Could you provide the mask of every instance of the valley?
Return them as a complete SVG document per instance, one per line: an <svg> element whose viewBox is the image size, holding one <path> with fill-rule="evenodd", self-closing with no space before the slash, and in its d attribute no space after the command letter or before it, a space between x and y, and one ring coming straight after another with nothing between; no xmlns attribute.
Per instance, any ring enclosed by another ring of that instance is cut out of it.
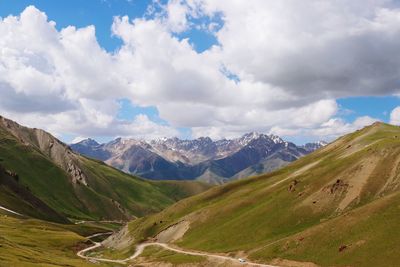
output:
<svg viewBox="0 0 400 267"><path fill-rule="evenodd" d="M397 220L399 219L399 189L398 160L400 153L400 128L381 123L377 123L362 130L346 136L274 173L230 183L215 188L177 203L157 214L134 220L128 226L129 232L118 238L131 240L119 251L131 252L130 248L137 244L157 242L160 234L178 223L185 222L190 226L179 238L162 241L184 250L216 254L228 254L236 258L244 258L249 261L281 266L288 266L306 264L310 266L396 266L399 235ZM365 256L372 254L377 255L372 259Z"/></svg>
<svg viewBox="0 0 400 267"><path fill-rule="evenodd" d="M93 264L77 258L74 251L91 244L85 236L106 232L117 231L128 220L158 211L182 198L204 191L211 186L202 183L189 181L149 181L126 174L102 163L76 154L66 145L43 130L27 128L0 116L0 228L2 242L0 242L0 265L13 266L58 266L62 265L83 266L93 266Z"/></svg>
<svg viewBox="0 0 400 267"><path fill-rule="evenodd" d="M400 201L400 180L399 176L400 148L400 128L392 125L377 123L340 138L326 146L274 172L231 182L211 188L205 184L191 181L151 181L130 176L100 162L73 153L63 144L46 133L47 142L59 142L55 147L62 151L61 156L37 141L39 131L23 127L3 118L2 123L0 188L2 193L0 199L0 207L4 245L0 246L0 262L30 266L57 266L62 263L77 266L151 265L168 266L281 266L394 266L398 259L396 251L400 240L398 225ZM84 192L103 196L119 196L122 208L115 207L109 210L95 198L90 203ZM53 186L49 187L42 180L48 178L57 179L64 189L57 191L57 202L51 201L51 190L57 190L57 182L46 180ZM63 160L73 161L75 171L84 181L64 169ZM368 260L362 256L373 252L380 256ZM28 253L30 260L29 265L24 258L23 253ZM104 181L111 185L107 191L102 185ZM52 239L41 237L51 231ZM56 257L48 257L48 253L54 250ZM30 166L29 173L20 166ZM95 209L87 209L92 206L101 208L101 212ZM27 227L30 234L20 232ZM82 204L76 205L76 196ZM53 172L41 173L45 169Z"/></svg>
<svg viewBox="0 0 400 267"><path fill-rule="evenodd" d="M400 261L400 37L400 0L343 1L309 0L248 1L210 0L0 0L0 267L400 267Z"/></svg>

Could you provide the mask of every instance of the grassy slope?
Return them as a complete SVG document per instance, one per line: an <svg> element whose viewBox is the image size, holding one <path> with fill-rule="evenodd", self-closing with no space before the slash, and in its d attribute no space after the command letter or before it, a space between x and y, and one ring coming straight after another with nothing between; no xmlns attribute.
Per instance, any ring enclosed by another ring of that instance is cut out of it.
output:
<svg viewBox="0 0 400 267"><path fill-rule="evenodd" d="M400 250L399 214L400 162L400 128L384 124L377 124L341 138L327 147L299 160L276 172L258 177L239 181L211 189L204 193L179 202L158 214L136 220L130 223L130 229L137 242L153 236L170 225L182 220L191 221L190 229L177 245L193 249L216 252L236 253L243 250L251 259L269 263L275 258L283 258L302 261L311 261L324 266L397 266L400 262L398 254L393 252ZM293 192L287 189L295 179L298 183ZM341 186L330 192L337 180L341 180ZM340 246L348 247L339 253Z"/></svg>
<svg viewBox="0 0 400 267"><path fill-rule="evenodd" d="M99 264L92 264L76 256L75 251L82 248L81 243L87 240L82 235L88 235L94 232L105 231L105 229L70 225L69 226L50 223L38 220L30 219L19 219L3 215L0 211L0 266L22 266L26 267L35 266L45 267L56 266L77 266L81 267L90 266L99 266ZM102 264L100 266L108 266Z"/></svg>
<svg viewBox="0 0 400 267"><path fill-rule="evenodd" d="M40 219L62 223L66 223L69 221L64 217L52 209L42 201L36 197L27 189L19 183L17 179L9 175L0 163L0 203L5 206L12 210L18 210L22 214Z"/></svg>
<svg viewBox="0 0 400 267"><path fill-rule="evenodd" d="M194 182L158 182L145 180L133 177L118 170L110 167L104 163L85 158L81 159L83 163L82 167L84 171L89 177L89 183L94 191L100 194L107 195L112 199L118 201L124 209L133 210L135 216L140 216L159 211L164 208L185 197L204 191L209 186ZM93 201L92 209L97 209L102 210L108 206L109 210L108 213L112 213L116 209L114 205L106 205L107 201L104 205L98 205L98 201Z"/></svg>
<svg viewBox="0 0 400 267"><path fill-rule="evenodd" d="M205 190L207 186L197 183L181 183L177 182L159 183L140 179L123 173L96 161L82 157L78 157L80 166L88 179L89 187L79 184L72 184L71 179L65 171L53 163L51 159L38 148L34 141L29 145L24 144L4 128L0 127L0 163L8 170L15 172L19 175L19 181L20 185L27 188L50 207L64 215L72 218L93 219L125 219L131 216L140 216L161 210L179 199ZM4 193L0 203L22 213L25 211ZM31 134L30 129L21 127L25 137ZM10 202L16 204L10 206Z"/></svg>
<svg viewBox="0 0 400 267"><path fill-rule="evenodd" d="M313 261L325 266L399 266L400 258L398 254L400 241L400 227L399 223L400 217L400 194L393 194L354 210L336 218L301 232L276 244L255 251L252 255L252 258L271 259L278 255L283 258L301 261ZM338 251L341 246L344 248L342 252Z"/></svg>
<svg viewBox="0 0 400 267"><path fill-rule="evenodd" d="M139 261L157 263L169 263L174 266L178 266L182 265L184 266L188 264L193 264L200 265L205 264L204 266L211 266L207 265L207 258L200 256L195 256L177 253L171 251L165 250L161 248L156 246L154 246L145 248L143 252L140 257Z"/></svg>
<svg viewBox="0 0 400 267"><path fill-rule="evenodd" d="M53 208L63 213L73 216L83 216L84 214L79 211L79 201L73 192L69 184L67 175L47 158L31 146L26 146L22 145L12 136L0 128L0 158L3 166L7 169L16 172L19 176L20 184L26 187L37 196Z"/></svg>

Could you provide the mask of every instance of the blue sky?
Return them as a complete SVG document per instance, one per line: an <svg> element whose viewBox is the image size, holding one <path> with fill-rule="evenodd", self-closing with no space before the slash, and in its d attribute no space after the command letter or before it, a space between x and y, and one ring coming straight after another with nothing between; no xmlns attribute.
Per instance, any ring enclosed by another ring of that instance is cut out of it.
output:
<svg viewBox="0 0 400 267"><path fill-rule="evenodd" d="M103 48L110 52L121 47L121 40L112 35L111 28L114 16L128 16L132 19L145 16L147 8L152 2L151 0L88 0L82 1L76 0L60 1L38 0L19 0L15 1L5 0L0 0L0 16L5 17L9 15L19 15L27 6L32 5L45 12L50 20L56 21L58 30L70 25L78 27L84 27L90 25L95 25L96 29L96 37ZM211 34L205 33L201 30L191 29L192 30L176 35L180 38L189 38L195 49L200 52L204 51L217 42L216 38ZM194 23L202 23L204 19L199 19ZM167 1L160 1L164 3Z"/></svg>
<svg viewBox="0 0 400 267"><path fill-rule="evenodd" d="M79 1L81 0L59 1L37 0L20 0L16 1L0 0L0 15L4 17L11 14L15 15L19 15L27 6L32 5L45 12L49 18L57 23L56 26L59 30L70 25L78 27L84 27L90 25L96 25L96 37L103 48L109 51L113 51L119 47L121 43L120 39L112 36L111 30L111 26L114 16L119 16L128 15L132 18L143 16L150 1L122 1L108 0L110 1L95 0Z"/></svg>
<svg viewBox="0 0 400 267"><path fill-rule="evenodd" d="M235 51L228 37L229 30L233 29L236 25L242 25L229 18L231 10L216 7L212 14L206 13L205 9L197 12L202 15L193 15L188 11L194 8L184 4L179 5L187 10L185 17L188 21L182 30L167 29L174 13L162 13L162 7L169 7L169 1L162 1L155 5L153 1L135 0L130 1L120 0L55 1L33 0L25 0L11 1L0 0L0 16L4 18L11 15L18 16L24 11L26 7L32 5L47 15L48 19L56 22L56 29L60 31L70 25L75 26L78 30L94 24L97 42L110 56L119 55L119 51L128 41L123 39L122 35L114 34L111 29L116 17L128 16L130 21L136 18L143 18L144 22L155 21L163 25L171 39L175 38L181 43L177 45L184 47L183 40L187 39L191 47L198 57L204 56L212 64L215 60L209 54L221 59L219 70L227 79L224 83L229 84L229 80L234 81L239 88L242 84L241 79L245 79L254 84L258 82L279 87L292 94L294 89L284 87L287 83L279 83L283 79L261 73L252 64L257 61L257 53L254 59L247 55L237 55L237 62L231 62L232 54L228 51ZM274 122L273 115L268 119L268 113L269 107L262 111L253 111L259 114L267 114L265 118L266 123L254 124L253 119L246 122L235 121L231 118L227 118L223 110L209 126L200 119L193 121L181 114L178 116L172 115L177 112L160 99L160 103L147 99L138 99L131 95L121 93L111 101L118 106L117 111L113 113L114 119L126 123L130 121L134 121L137 116L145 115L145 124L149 121L165 128L156 128L161 132L169 127L175 128L167 133L178 135L183 138L190 138L202 135L210 135L214 138L231 137L250 130L270 132L274 129L285 129L276 131L287 139L300 143L325 137L307 132L311 129L323 128L324 122L330 119L340 119L342 124L351 124L359 118L368 116L369 118L389 122L392 111L400 104L394 88L383 88L379 91L373 89L363 89L360 82L364 77L351 83L355 91L347 94L343 89L335 87L328 82L322 81L321 85L333 88L302 89L298 90L315 90L328 91L315 100L313 96L306 101L300 97L301 93L295 93L295 98L300 99L293 102L293 106L310 105L324 99L324 95L328 95L327 99L333 99L336 103L336 111L331 111L328 115L302 130L298 125L288 125L283 121ZM56 126L47 128L68 142L77 137L85 137L89 135L102 141L106 141L120 135L130 135L126 131L121 133L104 131L97 134L88 130L83 131L67 129L63 132L62 127ZM203 103L188 101L178 103L185 107L193 105L205 107ZM252 47L253 40L249 39L247 46L245 42L238 42L246 45L239 52ZM227 51L213 53L209 52L213 46ZM283 102L272 114L288 107ZM133 29L140 26L132 24L124 25ZM156 9L152 13L148 13L149 5ZM380 6L370 6L371 13ZM216 26L211 30L204 30L212 24ZM326 139L332 138L336 134L327 134ZM14 110L5 110L11 114L18 114ZM176 99L172 98L165 101L173 103ZM276 106L267 100L265 105ZM382 84L389 84L393 81L383 81ZM222 29L228 22L230 27ZM239 32L237 38L241 40L242 36ZM161 63L155 63L154 67L159 67ZM270 62L266 60L264 65L268 66ZM243 19L242 24L246 24L247 20ZM193 91L191 96L186 98L193 99ZM157 16L163 17L159 22ZM355 16L360 15L355 11ZM254 48L259 44L254 43ZM225 71L225 65L229 66ZM216 107L220 104L216 101ZM195 111L192 117L196 117ZM260 121L265 120L261 116ZM232 50L228 49L231 44ZM286 76L290 75L289 70ZM288 10L293 7L288 6ZM220 89L216 88L214 92Z"/></svg>
<svg viewBox="0 0 400 267"><path fill-rule="evenodd" d="M360 97L356 97L342 98L337 100L342 110L339 114L348 121L353 121L356 117L365 116L369 116L382 120L380 121L389 122L390 118L390 114L392 110L400 104L399 98L395 96L381 96L379 97L364 96Z"/></svg>

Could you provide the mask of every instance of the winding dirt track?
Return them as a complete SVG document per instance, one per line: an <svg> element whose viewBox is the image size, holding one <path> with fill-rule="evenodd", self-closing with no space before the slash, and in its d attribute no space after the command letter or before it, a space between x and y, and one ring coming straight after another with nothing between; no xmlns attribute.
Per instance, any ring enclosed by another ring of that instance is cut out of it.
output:
<svg viewBox="0 0 400 267"><path fill-rule="evenodd" d="M181 248L173 247L166 243L153 242L149 243L144 243L137 245L135 253L130 257L125 259L119 260L115 260L84 256L85 252L92 250L101 246L101 243L94 242L93 246L80 251L76 254L80 257L89 260L127 264L127 262L136 258L141 255L145 248L149 246L159 246L167 250L188 255L198 256L202 256L215 259L232 261L239 264L239 259L237 258L215 254L208 253L204 252L192 251L188 251ZM277 266L264 264L252 262L246 260L246 262L241 263L245 266L275 267L279 267ZM287 178L279 181L269 186L269 187L273 187L284 182L289 179L300 174L301 173L296 173L295 175L291 175ZM265 246L266 247L287 238L287 237L278 240L273 242ZM319 163L319 161L311 165L307 165L305 170Z"/></svg>
<svg viewBox="0 0 400 267"><path fill-rule="evenodd" d="M207 257L227 261L225 260L231 261L235 261L233 262L239 263L239 259L231 257L202 252L189 251L179 248L175 247L171 247L171 246L165 243L152 242L150 243L144 243L137 245L135 253L130 257L120 260L115 260L100 258L85 256L84 254L87 252L97 248L101 246L101 243L95 242L94 241L94 245L78 252L77 255L78 256L85 259L95 261L109 262L123 264L127 264L127 262L136 258L141 255L145 248L149 246L159 246L167 250L179 253L196 256L203 256ZM276 266L257 263L247 261L242 265L247 266L276 267Z"/></svg>
<svg viewBox="0 0 400 267"><path fill-rule="evenodd" d="M165 243L154 242L148 243L144 243L137 245L135 253L130 257L120 260L114 260L110 259L100 258L85 256L86 252L93 250L101 246L101 243L93 241L93 246L84 249L77 252L77 256L84 259L92 261L110 262L111 263L127 264L127 262L136 258L141 255L145 248L149 246L159 246L167 250L188 255L199 256L203 256L216 259L223 260L233 261L237 263L240 261L236 258L203 252L188 251L181 248L173 247ZM251 266L272 267L278 267L276 266L263 264L246 261L243 265ZM99 236L112 234L112 232L105 233L97 233L85 238L89 239ZM23 216L23 215L19 213L6 208L0 205L0 209L1 209L16 215Z"/></svg>

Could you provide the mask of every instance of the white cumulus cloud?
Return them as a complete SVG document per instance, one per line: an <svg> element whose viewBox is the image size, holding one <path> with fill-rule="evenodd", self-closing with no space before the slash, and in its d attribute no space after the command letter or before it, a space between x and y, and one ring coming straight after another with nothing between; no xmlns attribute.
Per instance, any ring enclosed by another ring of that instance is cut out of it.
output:
<svg viewBox="0 0 400 267"><path fill-rule="evenodd" d="M391 111L390 116L390 124L396 125L400 125L400 106L397 107Z"/></svg>
<svg viewBox="0 0 400 267"><path fill-rule="evenodd" d="M338 117L338 106L335 99L339 97L370 95L387 95L399 93L398 82L400 71L400 10L397 1L381 0L330 1L314 0L302 2L288 0L276 1L254 0L250 1L172 0L144 18L116 17L111 27L114 36L122 40L122 46L113 52L107 52L97 43L94 26L79 28L72 26L57 30L53 21L49 21L46 14L32 6L27 7L19 16L9 16L0 20L0 113L32 126L39 127L59 134L66 133L78 136L130 136L143 137L179 135L178 127L189 127L194 137L208 135L214 138L231 137L250 131L272 132L287 135L311 135L322 138L335 136L354 130L375 120L369 117L362 117L349 124ZM134 105L156 107L164 124L154 122L145 115L133 116L130 121L118 119L119 99L129 99ZM193 28L210 30L219 42L201 53L197 52L188 39L177 38L178 34ZM208 25L194 25L193 19L198 20L204 18ZM392 121L396 122L397 115L392 111ZM215 20L216 16L223 22L220 26ZM226 77L233 74L237 79Z"/></svg>

